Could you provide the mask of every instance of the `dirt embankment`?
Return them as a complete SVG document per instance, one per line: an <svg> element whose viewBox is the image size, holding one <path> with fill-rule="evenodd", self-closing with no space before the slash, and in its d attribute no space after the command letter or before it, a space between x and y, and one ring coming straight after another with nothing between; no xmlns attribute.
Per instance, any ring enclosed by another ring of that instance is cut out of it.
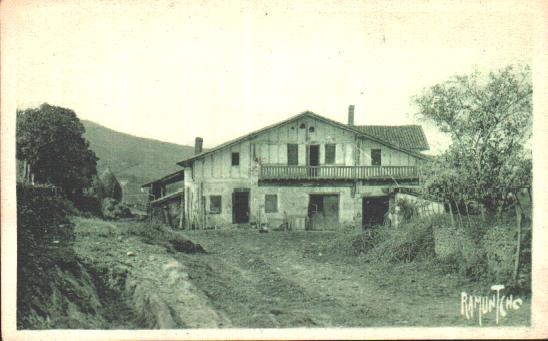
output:
<svg viewBox="0 0 548 341"><path fill-rule="evenodd" d="M191 282L186 267L173 258L165 245L147 244L142 242L141 238L132 235L130 223L116 225L103 221L87 219L76 219L77 240L74 248L78 256L88 264L92 264L97 268L103 269L103 278L107 279L107 286L116 287L122 294L125 305L131 308L137 319L135 328L159 328L163 329L180 328L206 328L225 327L230 325L228 318L218 313L211 307L208 298Z"/></svg>
<svg viewBox="0 0 548 341"><path fill-rule="evenodd" d="M33 257L27 257L24 265L20 266L20 271L28 271L30 275L18 277L27 278L26 282L18 283L18 300L17 323L19 329L63 329L80 328L84 329L133 328L137 317L125 303L120 287L117 283L124 282L120 274L108 274L98 268L91 266L80 261L70 246L65 245L46 246L35 250Z"/></svg>
<svg viewBox="0 0 548 341"><path fill-rule="evenodd" d="M31 282L21 284L18 305L18 329L137 329L214 328L231 326L229 319L214 310L205 294L193 284L185 266L172 257L180 251L199 252L202 248L182 238L154 240L142 238L131 223L111 223L94 219L74 218L76 238L73 244L62 245L56 244L31 251L20 269Z"/></svg>

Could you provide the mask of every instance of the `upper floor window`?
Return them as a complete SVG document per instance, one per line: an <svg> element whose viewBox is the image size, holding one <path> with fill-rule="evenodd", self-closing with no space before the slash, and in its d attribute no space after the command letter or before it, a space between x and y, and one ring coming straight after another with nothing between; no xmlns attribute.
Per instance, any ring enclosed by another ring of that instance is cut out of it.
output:
<svg viewBox="0 0 548 341"><path fill-rule="evenodd" d="M371 164L374 166L380 166L382 162L381 157L381 149L371 149Z"/></svg>
<svg viewBox="0 0 548 341"><path fill-rule="evenodd" d="M325 147L325 164L335 164L336 154L336 148L335 144L326 144Z"/></svg>
<svg viewBox="0 0 548 341"><path fill-rule="evenodd" d="M288 165L298 165L298 144L288 144L287 147L287 155Z"/></svg>
<svg viewBox="0 0 548 341"><path fill-rule="evenodd" d="M238 166L240 163L240 153L238 152L232 152L231 157L231 165L234 166Z"/></svg>

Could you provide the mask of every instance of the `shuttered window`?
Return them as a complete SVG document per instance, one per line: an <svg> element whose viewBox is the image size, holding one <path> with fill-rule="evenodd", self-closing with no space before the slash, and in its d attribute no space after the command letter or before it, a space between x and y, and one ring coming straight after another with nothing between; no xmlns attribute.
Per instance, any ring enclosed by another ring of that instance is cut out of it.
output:
<svg viewBox="0 0 548 341"><path fill-rule="evenodd" d="M336 148L335 144L326 144L325 147L325 164L335 164L336 156Z"/></svg>
<svg viewBox="0 0 548 341"><path fill-rule="evenodd" d="M211 196L210 197L210 213L216 214L220 214L221 212L221 203L222 203L220 195L213 195Z"/></svg>
<svg viewBox="0 0 548 341"><path fill-rule="evenodd" d="M238 166L240 162L240 156L239 152L233 152L231 155L231 162L232 166Z"/></svg>
<svg viewBox="0 0 548 341"><path fill-rule="evenodd" d="M288 165L298 165L298 144L288 144L287 147L287 151L288 159L287 157L288 163Z"/></svg>
<svg viewBox="0 0 548 341"><path fill-rule="evenodd" d="M278 212L278 204L277 195L275 194L269 194L265 195L265 213L274 213Z"/></svg>
<svg viewBox="0 0 548 341"><path fill-rule="evenodd" d="M380 166L381 164L381 149L371 149L371 164L374 166Z"/></svg>

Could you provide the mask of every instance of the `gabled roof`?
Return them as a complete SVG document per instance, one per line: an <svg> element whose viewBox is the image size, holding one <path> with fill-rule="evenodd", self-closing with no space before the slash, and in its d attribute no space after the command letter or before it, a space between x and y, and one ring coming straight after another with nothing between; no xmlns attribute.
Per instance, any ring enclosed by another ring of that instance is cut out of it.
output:
<svg viewBox="0 0 548 341"><path fill-rule="evenodd" d="M268 130L304 117L309 117L338 127L345 130L350 131L358 135L392 148L410 154L419 158L424 159L426 156L411 149L405 148L360 130L355 126L350 126L316 114L310 111L306 111L302 113L268 126L235 139L229 141L201 153L179 162L177 164L184 167L190 165L193 160L198 159L217 151L231 146L243 140L252 138Z"/></svg>
<svg viewBox="0 0 548 341"><path fill-rule="evenodd" d="M424 151L429 149L429 146L426 137L422 128L420 125L406 125L394 126L372 125L365 125L361 126L354 126L359 130L367 134L372 135L396 145L407 149Z"/></svg>

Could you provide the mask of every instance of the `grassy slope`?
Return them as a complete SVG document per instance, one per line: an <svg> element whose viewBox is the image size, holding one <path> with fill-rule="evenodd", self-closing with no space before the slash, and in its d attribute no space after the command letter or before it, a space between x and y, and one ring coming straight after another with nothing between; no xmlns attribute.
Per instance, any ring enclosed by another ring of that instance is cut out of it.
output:
<svg viewBox="0 0 548 341"><path fill-rule="evenodd" d="M182 168L175 163L193 155L193 147L173 144L145 138L138 137L112 130L90 121L82 120L86 130L85 137L90 141L90 145L99 158L98 169L99 174L109 165L118 178L129 180L127 189L128 193L134 193L139 191L139 187L144 183L161 177Z"/></svg>

